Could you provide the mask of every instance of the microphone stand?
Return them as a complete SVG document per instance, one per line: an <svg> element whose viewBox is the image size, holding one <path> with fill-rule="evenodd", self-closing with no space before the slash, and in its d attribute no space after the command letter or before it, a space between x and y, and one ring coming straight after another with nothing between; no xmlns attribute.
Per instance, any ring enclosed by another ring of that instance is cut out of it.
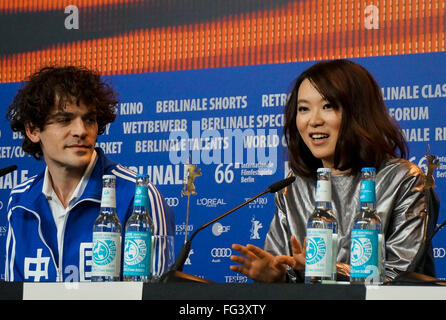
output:
<svg viewBox="0 0 446 320"><path fill-rule="evenodd" d="M204 224L197 229L185 243L181 249L174 264L168 272L161 277L160 282L170 282L173 277L175 281L184 282L195 282L212 283L212 281L201 278L182 272L183 267L186 260L189 252L191 248L191 244L193 239L199 231L207 227L213 223L219 220L242 207L258 198L259 197L269 192L269 188L261 193L249 199L243 203L223 214Z"/></svg>
<svg viewBox="0 0 446 320"><path fill-rule="evenodd" d="M195 282L212 283L212 281L201 278L182 272L184 265L190 251L192 241L198 232L242 207L258 198L266 193L274 193L282 189L292 183L295 179L295 177L289 177L289 178L282 180L271 185L264 191L249 199L239 205L219 216L208 222L204 224L194 231L190 238L184 244L179 253L175 262L172 266L170 270L161 276L160 282L164 283L169 282L175 281L180 282Z"/></svg>

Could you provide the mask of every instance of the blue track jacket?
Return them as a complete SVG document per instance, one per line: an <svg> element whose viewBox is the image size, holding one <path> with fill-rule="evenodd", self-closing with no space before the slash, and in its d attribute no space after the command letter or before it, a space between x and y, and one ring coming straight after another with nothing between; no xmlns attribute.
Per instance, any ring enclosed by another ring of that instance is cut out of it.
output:
<svg viewBox="0 0 446 320"><path fill-rule="evenodd" d="M77 201L75 205L67 215L63 233L63 245L60 249L57 243L57 231L51 210L45 196L42 192L44 172L31 178L12 189L8 204L8 231L6 241L6 254L5 275L6 281L89 281L91 276L92 258L92 232L93 224L98 216L100 208L102 187L102 175L107 174L112 174L116 176L116 194L117 214L122 226L122 246L124 242L124 234L125 224L132 213L136 174L122 166L108 159L100 148L96 148L98 159L83 194ZM173 212L164 200L155 186L149 184L149 206L154 225L154 234L169 235L174 235L175 225Z"/></svg>

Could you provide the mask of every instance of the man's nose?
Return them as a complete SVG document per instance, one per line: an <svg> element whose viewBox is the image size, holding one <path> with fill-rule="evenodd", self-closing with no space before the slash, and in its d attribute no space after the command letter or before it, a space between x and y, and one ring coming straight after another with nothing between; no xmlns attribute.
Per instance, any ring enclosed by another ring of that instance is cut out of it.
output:
<svg viewBox="0 0 446 320"><path fill-rule="evenodd" d="M85 123L83 119L79 117L77 118L76 118L72 121L71 130L73 135L81 137L85 137L87 133L87 128Z"/></svg>

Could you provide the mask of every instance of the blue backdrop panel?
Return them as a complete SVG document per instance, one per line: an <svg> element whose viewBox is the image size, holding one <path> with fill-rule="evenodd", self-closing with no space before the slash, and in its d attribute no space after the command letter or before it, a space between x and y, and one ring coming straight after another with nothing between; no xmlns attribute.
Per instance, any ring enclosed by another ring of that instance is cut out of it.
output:
<svg viewBox="0 0 446 320"><path fill-rule="evenodd" d="M141 173L147 173L158 187L176 213L176 254L184 242L187 230L188 236L201 225L267 188L272 183L285 177L288 170L283 139L283 106L295 78L314 62L295 63L113 76L107 78L119 93L118 118L97 141L110 158ZM410 145L410 160L425 169L424 155L429 146L430 152L439 158L441 165L435 172L436 190L441 200L445 199L446 156L444 150L446 135L446 83L445 78L446 53L426 54L364 58L354 59L365 67L374 75L381 87L390 113L404 130ZM265 194L252 203L199 233L193 243L184 271L218 282L247 282L247 278L229 270L232 243L251 243L262 247L275 208L273 194ZM17 163L19 170L0 178L0 239L4 243L6 228L6 204L11 187L43 169L43 164L24 154L20 147L21 137L13 135L6 121L0 122L0 168ZM186 216L188 197L182 195L184 184L186 162L196 164L203 174L194 181L197 194L190 196L189 217ZM438 278L446 277L445 254L445 232L439 232L434 242ZM20 84L0 84L0 102L5 112ZM4 244L0 247L0 255L4 257ZM440 213L439 222L446 218ZM1 274L5 266L1 265Z"/></svg>

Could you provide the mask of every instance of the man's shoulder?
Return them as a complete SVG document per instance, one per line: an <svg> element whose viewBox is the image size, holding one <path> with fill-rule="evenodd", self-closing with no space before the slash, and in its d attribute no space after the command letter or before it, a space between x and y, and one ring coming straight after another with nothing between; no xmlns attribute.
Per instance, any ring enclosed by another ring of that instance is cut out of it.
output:
<svg viewBox="0 0 446 320"><path fill-rule="evenodd" d="M136 182L136 178L137 172L134 171L121 164L115 162L106 156L100 151L100 159L102 159L103 170L103 174L110 174L116 176L116 188L128 188L130 194L134 194ZM149 192L154 193L157 197L162 198L161 194L156 186L149 180L148 188L149 186Z"/></svg>
<svg viewBox="0 0 446 320"><path fill-rule="evenodd" d="M13 187L10 193L8 203L8 208L12 208L17 204L22 204L24 205L32 203L36 200L37 195L41 193L42 183L43 177L42 173L31 177Z"/></svg>
<svg viewBox="0 0 446 320"><path fill-rule="evenodd" d="M134 185L136 182L136 172L135 172L120 164L117 163L112 166L109 166L104 172L104 174L110 174L116 176L116 179L117 183L126 184L130 184Z"/></svg>
<svg viewBox="0 0 446 320"><path fill-rule="evenodd" d="M117 183L122 184L136 184L136 172L129 169L123 165L116 162L106 156L100 148L96 149L99 157L98 161L96 166L99 166L98 171L95 170L97 174L105 175L106 174L115 175Z"/></svg>
<svg viewBox="0 0 446 320"><path fill-rule="evenodd" d="M32 192L33 192L37 185L38 185L42 182L43 176L42 174L38 174L28 178L24 181L19 184L18 184L12 188L11 192L11 196L19 196L23 194L28 194Z"/></svg>

